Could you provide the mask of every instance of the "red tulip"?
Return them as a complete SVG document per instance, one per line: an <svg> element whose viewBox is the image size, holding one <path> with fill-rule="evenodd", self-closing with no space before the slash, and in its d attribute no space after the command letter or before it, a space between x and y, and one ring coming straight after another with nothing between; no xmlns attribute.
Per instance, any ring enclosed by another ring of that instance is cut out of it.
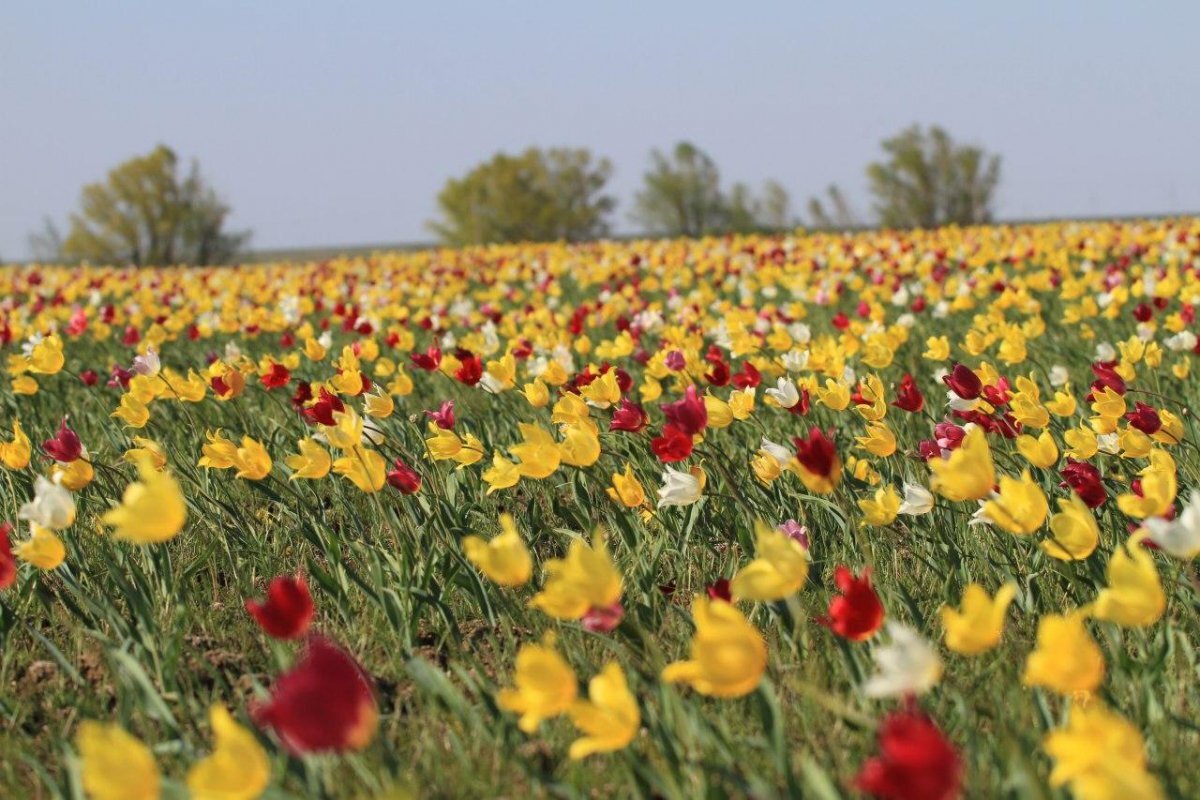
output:
<svg viewBox="0 0 1200 800"><path fill-rule="evenodd" d="M456 422L453 400L445 400L440 406L438 410L434 411L425 411L426 415L440 428L446 430L454 429Z"/></svg>
<svg viewBox="0 0 1200 800"><path fill-rule="evenodd" d="M268 588L266 601L245 600L245 608L267 634L278 639L294 639L303 636L307 631L314 615L314 606L309 590L302 576L280 576L273 579Z"/></svg>
<svg viewBox="0 0 1200 800"><path fill-rule="evenodd" d="M861 577L856 577L846 566L838 566L835 571L834 581L841 594L833 597L829 602L828 615L816 621L843 637L855 641L863 641L870 638L881 627L884 617L884 608L870 582L870 569L864 569Z"/></svg>
<svg viewBox="0 0 1200 800"><path fill-rule="evenodd" d="M345 412L345 405L338 396L321 387L318 400L304 409L302 413L309 422L329 426L333 426L337 424L333 414Z"/></svg>
<svg viewBox="0 0 1200 800"><path fill-rule="evenodd" d="M1092 384L1091 391L1086 400L1091 401L1093 393L1107 387L1111 389L1118 394L1123 395L1127 392L1126 382L1115 370L1116 362L1096 362L1091 365L1091 369L1097 380Z"/></svg>
<svg viewBox="0 0 1200 800"><path fill-rule="evenodd" d="M80 375L80 379L83 384L88 387L94 387L99 381L99 375L93 369L85 369Z"/></svg>
<svg viewBox="0 0 1200 800"><path fill-rule="evenodd" d="M1160 416L1155 408L1139 401L1135 403L1135 409L1128 412L1125 416L1131 426L1147 435L1152 435L1161 429L1162 425Z"/></svg>
<svg viewBox="0 0 1200 800"><path fill-rule="evenodd" d="M839 464L836 448L832 440L817 427L813 425L810 429L807 440L797 437L792 438L797 452L797 459L802 466L811 473L818 476L829 477L838 468Z"/></svg>
<svg viewBox="0 0 1200 800"><path fill-rule="evenodd" d="M425 353L412 353L410 357L414 365L418 368L427 371L434 371L440 366L442 355L440 348L434 346L430 346Z"/></svg>
<svg viewBox="0 0 1200 800"><path fill-rule="evenodd" d="M1090 463L1076 460L1068 457L1067 464L1060 472L1064 479L1060 486L1065 488L1069 486L1087 506L1094 509L1104 504L1107 499L1107 494L1102 482L1099 470Z"/></svg>
<svg viewBox="0 0 1200 800"><path fill-rule="evenodd" d="M483 373L483 363L479 356L464 350L458 350L455 357L460 360L461 364L455 373L455 378L465 385L474 386L481 380Z"/></svg>
<svg viewBox="0 0 1200 800"><path fill-rule="evenodd" d="M964 767L958 752L933 721L911 705L906 709L894 712L885 718L877 733L879 753L864 763L855 779L855 787L875 797L890 800L948 800L960 796Z"/></svg>
<svg viewBox="0 0 1200 800"><path fill-rule="evenodd" d="M742 366L742 370L740 373L733 375L731 381L736 388L742 389L758 387L761 383L761 374L750 361L745 361Z"/></svg>
<svg viewBox="0 0 1200 800"><path fill-rule="evenodd" d="M614 411L610 424L609 431L639 432L645 428L648 423L648 416L644 409L638 404L633 402L627 398L622 398L620 406Z"/></svg>
<svg viewBox="0 0 1200 800"><path fill-rule="evenodd" d="M962 364L955 364L951 373L943 377L943 382L959 397L965 400L971 400L979 397L982 391L982 383L979 377L968 367Z"/></svg>
<svg viewBox="0 0 1200 800"><path fill-rule="evenodd" d="M422 482L421 476L413 469L398 458L394 462L393 469L387 473L386 479L389 484L404 494L414 494L420 490Z"/></svg>
<svg viewBox="0 0 1200 800"><path fill-rule="evenodd" d="M580 620L583 628L589 632L598 633L608 633L615 629L622 620L624 614L623 605L619 601L605 607L591 607Z"/></svg>
<svg viewBox="0 0 1200 800"><path fill-rule="evenodd" d="M693 437L673 425L668 424L664 428L661 436L652 440L651 448L655 455L664 463L671 463L681 461L689 456L693 449Z"/></svg>
<svg viewBox="0 0 1200 800"><path fill-rule="evenodd" d="M669 425L690 436L700 433L707 426L707 410L703 399L698 396L696 388L694 385L687 387L684 398L673 403L662 405L661 408L667 418Z"/></svg>
<svg viewBox="0 0 1200 800"><path fill-rule="evenodd" d="M310 638L300 659L289 671L279 676L268 701L251 707L251 715L257 725L273 730L288 750L297 755L318 752L341 752L361 749L371 742L378 727L378 709L371 680L354 659L330 641L320 636Z"/></svg>
<svg viewBox="0 0 1200 800"><path fill-rule="evenodd" d="M290 379L290 372L283 364L277 363L273 363L269 371L261 377L261 381L264 387L268 389L272 389L286 386Z"/></svg>
<svg viewBox="0 0 1200 800"><path fill-rule="evenodd" d="M17 574L17 564L12 551L9 536L13 529L9 522L0 522L0 589L6 589L14 584Z"/></svg>
<svg viewBox="0 0 1200 800"><path fill-rule="evenodd" d="M706 587L706 592L708 597L713 600L721 600L727 602L732 602L732 596L729 579L723 577Z"/></svg>
<svg viewBox="0 0 1200 800"><path fill-rule="evenodd" d="M919 413L924 407L925 400L921 392L911 374L905 373L896 390L897 396L891 405L911 413Z"/></svg>
<svg viewBox="0 0 1200 800"><path fill-rule="evenodd" d="M82 454L82 444L77 434L67 427L67 419L65 416L60 423L60 427L54 437L43 442L42 447L46 454L61 463L70 463L80 458Z"/></svg>

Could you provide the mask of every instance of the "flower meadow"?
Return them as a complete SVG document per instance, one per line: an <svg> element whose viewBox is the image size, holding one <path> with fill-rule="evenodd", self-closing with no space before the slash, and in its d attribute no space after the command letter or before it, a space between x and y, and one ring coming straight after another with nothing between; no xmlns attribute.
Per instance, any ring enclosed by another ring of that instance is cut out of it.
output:
<svg viewBox="0 0 1200 800"><path fill-rule="evenodd" d="M14 267L0 268L0 643L0 785L6 798L569 797L1185 798L1197 796L1200 468L1196 422L1200 219L486 247L222 268Z"/></svg>

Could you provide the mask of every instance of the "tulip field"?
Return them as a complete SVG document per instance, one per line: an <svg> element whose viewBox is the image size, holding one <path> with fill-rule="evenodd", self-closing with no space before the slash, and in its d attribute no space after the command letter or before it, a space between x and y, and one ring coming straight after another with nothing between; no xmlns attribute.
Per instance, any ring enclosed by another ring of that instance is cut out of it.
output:
<svg viewBox="0 0 1200 800"><path fill-rule="evenodd" d="M0 266L0 797L110 800L479 797L814 798L1188 798L1200 796L1200 570L1200 430L1189 407L1200 397L1200 219L479 247L214 268Z"/></svg>

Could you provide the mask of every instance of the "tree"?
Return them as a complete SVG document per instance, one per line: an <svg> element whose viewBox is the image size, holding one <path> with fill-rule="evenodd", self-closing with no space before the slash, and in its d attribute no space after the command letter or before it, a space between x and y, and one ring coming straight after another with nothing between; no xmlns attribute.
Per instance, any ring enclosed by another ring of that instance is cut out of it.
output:
<svg viewBox="0 0 1200 800"><path fill-rule="evenodd" d="M160 145L150 153L130 159L110 171L105 181L87 185L82 189L79 212L71 215L68 234L61 244L61 255L66 259L141 265L227 263L248 243L249 232L227 232L224 227L231 210L204 181L194 161L187 175L180 175L178 158L170 148Z"/></svg>
<svg viewBox="0 0 1200 800"><path fill-rule="evenodd" d="M637 194L632 219L649 233L671 236L698 236L725 231L728 221L728 206L720 187L719 171L711 158L690 142L679 142L669 158L657 149L651 153L652 167L644 176L644 188Z"/></svg>
<svg viewBox="0 0 1200 800"><path fill-rule="evenodd" d="M577 241L601 237L608 232L607 218L616 202L602 192L612 174L612 164L606 159L596 160L587 149L553 148L546 150L530 148L518 155L499 153L460 178L448 180L436 199L443 218L428 225L448 245L459 245L523 241Z"/></svg>
<svg viewBox="0 0 1200 800"><path fill-rule="evenodd" d="M809 200L808 211L812 226L819 229L842 229L858 227L862 224L849 204L841 190L836 184L832 184L826 190L827 198L829 205L828 209L820 198L814 197Z"/></svg>
<svg viewBox="0 0 1200 800"><path fill-rule="evenodd" d="M974 146L956 144L945 130L935 125L927 130L915 125L881 143L888 160L869 164L867 171L871 191L875 198L875 210L883 225L891 227L934 227L945 224L979 224L991 221L993 197L1000 178L1000 158Z"/></svg>

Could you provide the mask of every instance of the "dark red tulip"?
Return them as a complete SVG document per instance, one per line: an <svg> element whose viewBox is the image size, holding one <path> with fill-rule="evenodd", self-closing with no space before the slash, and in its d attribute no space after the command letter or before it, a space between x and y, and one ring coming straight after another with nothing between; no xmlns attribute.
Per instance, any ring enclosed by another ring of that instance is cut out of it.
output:
<svg viewBox="0 0 1200 800"><path fill-rule="evenodd" d="M978 398L982 391L982 383L979 377L968 367L962 364L955 364L951 373L944 376L942 381L959 397L966 400Z"/></svg>
<svg viewBox="0 0 1200 800"><path fill-rule="evenodd" d="M684 460L693 452L693 437L673 425L668 424L664 428L661 436L653 439L651 443L651 448L655 455L664 463L671 463Z"/></svg>
<svg viewBox="0 0 1200 800"><path fill-rule="evenodd" d="M291 404L296 411L303 413L306 405L313 397L311 385L308 381L299 381L296 389L291 399Z"/></svg>
<svg viewBox="0 0 1200 800"><path fill-rule="evenodd" d="M386 474L387 483L404 494L415 494L420 490L422 482L420 475L413 469L398 458L394 462L393 469Z"/></svg>
<svg viewBox="0 0 1200 800"><path fill-rule="evenodd" d="M9 536L13 529L9 522L0 522L0 589L6 589L13 585L17 576L17 564L12 550Z"/></svg>
<svg viewBox="0 0 1200 800"><path fill-rule="evenodd" d="M1130 426L1148 435L1152 435L1160 430L1162 426L1161 418L1155 408L1139 401L1135 403L1135 408L1127 413L1125 417L1129 422Z"/></svg>
<svg viewBox="0 0 1200 800"><path fill-rule="evenodd" d="M838 466L838 461L836 448L832 440L817 427L813 425L810 429L807 439L793 437L793 443L796 449L797 459L802 466L811 473L819 476L830 477Z"/></svg>
<svg viewBox="0 0 1200 800"><path fill-rule="evenodd" d="M839 566L835 569L834 582L841 593L830 600L827 617L820 617L817 621L842 637L855 641L863 641L870 638L881 627L884 617L884 608L870 581L870 569L864 569L861 577L856 577L846 566Z"/></svg>
<svg viewBox="0 0 1200 800"><path fill-rule="evenodd" d="M334 414L345 412L345 405L338 396L321 387L319 396L316 402L304 408L302 413L309 422L329 426L333 426L337 424Z"/></svg>
<svg viewBox="0 0 1200 800"><path fill-rule="evenodd" d="M662 405L661 408L670 425L690 436L700 433L707 426L707 410L703 399L698 395L696 387L692 385L687 387L683 398L673 403Z"/></svg>
<svg viewBox="0 0 1200 800"><path fill-rule="evenodd" d="M757 368L748 361L742 363L742 371L732 376L731 381L734 386L739 389L753 388L758 387L761 383L761 374Z"/></svg>
<svg viewBox="0 0 1200 800"><path fill-rule="evenodd" d="M905 373L896 389L896 398L891 405L911 413L919 413L924 407L925 400L921 392L911 374Z"/></svg>
<svg viewBox="0 0 1200 800"><path fill-rule="evenodd" d="M251 715L257 725L272 730L291 753L298 755L321 752L343 752L363 749L373 738L378 726L378 709L371 680L352 657L324 637L314 636L309 640L299 661L288 671L277 678L269 700L251 707Z"/></svg>
<svg viewBox="0 0 1200 800"><path fill-rule="evenodd" d="M70 463L80 458L82 454L82 444L77 434L67 426L67 420L65 416L60 423L60 427L54 437L43 442L42 447L43 451L52 458L61 463Z"/></svg>
<svg viewBox="0 0 1200 800"><path fill-rule="evenodd" d="M1126 382L1116 371L1116 362L1096 362L1091 365L1091 369L1096 378L1087 399L1090 403L1093 393L1108 388L1120 395L1124 395L1127 390Z"/></svg>
<svg viewBox="0 0 1200 800"><path fill-rule="evenodd" d="M418 368L427 371L434 371L440 366L442 355L440 348L434 346L430 346L425 353L412 353L410 357L414 365Z"/></svg>
<svg viewBox="0 0 1200 800"><path fill-rule="evenodd" d="M97 372L91 369L85 369L80 375L80 379L83 384L88 387L95 387L99 381L99 376Z"/></svg>
<svg viewBox="0 0 1200 800"><path fill-rule="evenodd" d="M1068 457L1066 466L1061 469L1060 473L1065 480L1059 486L1071 488L1087 506L1094 509L1104 504L1107 499L1107 494L1102 482L1099 470L1090 463L1076 460Z"/></svg>
<svg viewBox="0 0 1200 800"><path fill-rule="evenodd" d="M957 750L930 718L910 704L908 708L893 712L886 717L877 732L878 754L864 762L855 780L856 788L876 798L887 800L950 800L960 796L964 767Z"/></svg>
<svg viewBox="0 0 1200 800"><path fill-rule="evenodd" d="M280 576L273 579L268 588L266 601L245 600L245 608L268 635L278 639L292 639L301 637L307 632L314 615L314 605L306 583L301 576Z"/></svg>
<svg viewBox="0 0 1200 800"><path fill-rule="evenodd" d="M709 598L713 600L720 600L726 602L732 602L732 597L730 585L730 580L726 578L720 578L712 584L706 587L706 592Z"/></svg>
<svg viewBox="0 0 1200 800"><path fill-rule="evenodd" d="M608 633L615 629L620 623L623 618L624 612L622 605L619 601L605 607L593 607L588 610L581 619L581 624L584 629L594 633Z"/></svg>
<svg viewBox="0 0 1200 800"><path fill-rule="evenodd" d="M633 402L627 398L622 398L620 406L614 410L609 429L611 431L640 432L648 425L648 416L645 410L638 404Z"/></svg>

